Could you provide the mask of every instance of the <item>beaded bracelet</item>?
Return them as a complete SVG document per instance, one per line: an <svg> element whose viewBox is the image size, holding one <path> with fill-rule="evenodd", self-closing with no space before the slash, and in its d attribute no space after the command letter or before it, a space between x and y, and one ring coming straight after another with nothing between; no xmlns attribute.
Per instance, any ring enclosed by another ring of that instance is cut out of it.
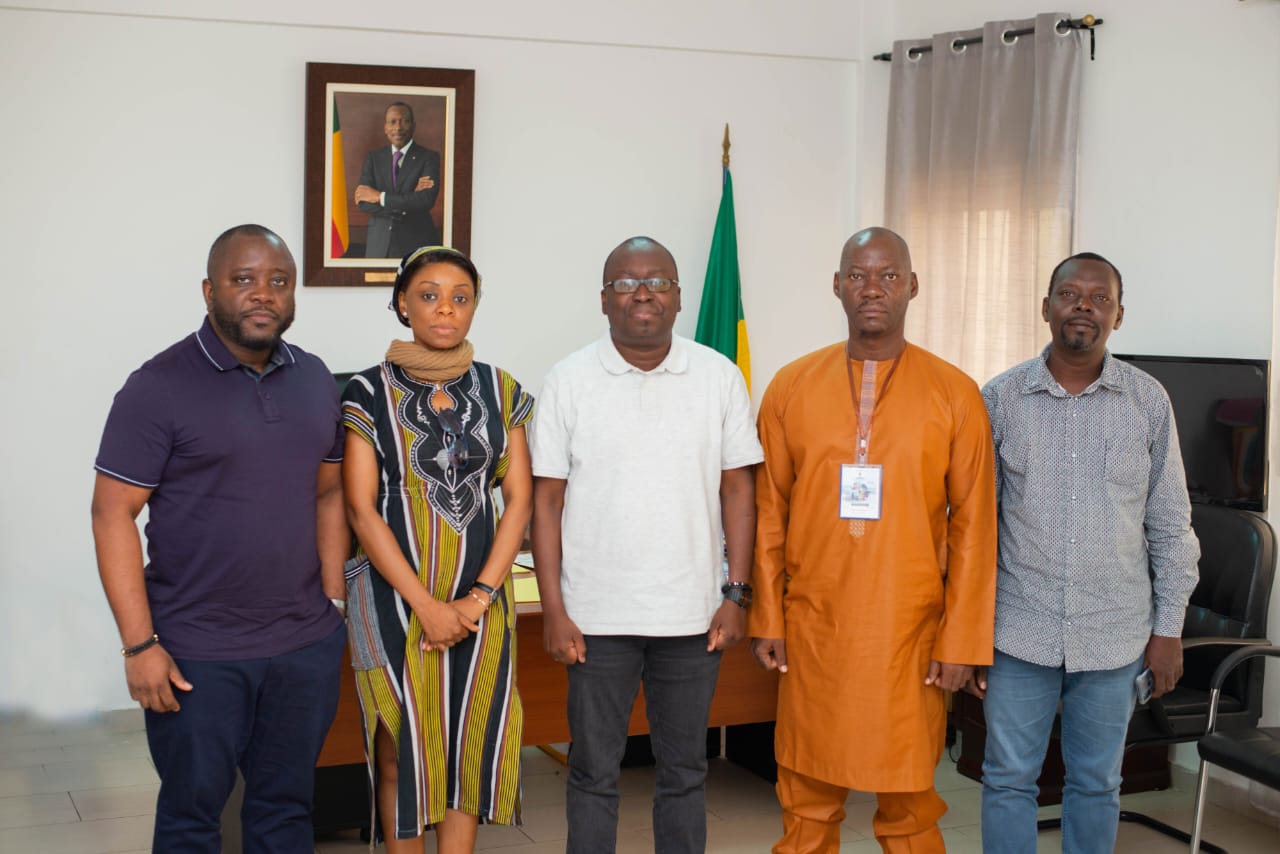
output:
<svg viewBox="0 0 1280 854"><path fill-rule="evenodd" d="M478 581L476 581L471 585L472 589L478 589L484 592L488 597L487 605L492 604L497 599L498 593L496 589L488 585Z"/></svg>
<svg viewBox="0 0 1280 854"><path fill-rule="evenodd" d="M475 590L469 590L469 596L481 604L487 609L492 603L492 602L478 595Z"/></svg>
<svg viewBox="0 0 1280 854"><path fill-rule="evenodd" d="M159 639L158 634L153 633L151 637L136 646L122 648L121 653L123 657L133 657L159 643Z"/></svg>

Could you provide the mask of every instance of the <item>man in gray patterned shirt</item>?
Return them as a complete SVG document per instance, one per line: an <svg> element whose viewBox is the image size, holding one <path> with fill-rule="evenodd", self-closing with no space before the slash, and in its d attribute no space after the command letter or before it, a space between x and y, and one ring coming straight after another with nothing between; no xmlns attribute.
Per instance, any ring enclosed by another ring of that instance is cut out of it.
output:
<svg viewBox="0 0 1280 854"><path fill-rule="evenodd" d="M999 547L994 664L967 687L984 700L988 731L983 776L982 820L984 852L1035 852L1037 783L1059 701L1062 705L1061 744L1066 771L1062 805L1064 853L1113 851L1118 824L1120 774L1126 728L1136 699L1135 678L1148 666L1154 679L1154 697L1170 691L1182 674L1181 630L1189 597L1197 582L1198 544L1190 528L1190 509L1177 435L1167 394L1155 379L1108 354L1105 342L1123 320L1122 279L1116 267L1099 255L1081 252L1054 269L1042 307L1053 341L1040 355L1005 372L983 388L996 446Z"/></svg>

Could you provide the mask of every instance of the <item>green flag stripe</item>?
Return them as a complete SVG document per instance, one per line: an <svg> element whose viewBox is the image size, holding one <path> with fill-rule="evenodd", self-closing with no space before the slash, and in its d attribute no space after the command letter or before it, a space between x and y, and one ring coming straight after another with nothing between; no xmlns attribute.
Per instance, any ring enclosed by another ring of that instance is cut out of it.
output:
<svg viewBox="0 0 1280 854"><path fill-rule="evenodd" d="M732 183L731 174L726 166L724 170L722 197L716 220L701 302L695 340L716 350L732 361L737 362L738 322L744 318L742 306Z"/></svg>

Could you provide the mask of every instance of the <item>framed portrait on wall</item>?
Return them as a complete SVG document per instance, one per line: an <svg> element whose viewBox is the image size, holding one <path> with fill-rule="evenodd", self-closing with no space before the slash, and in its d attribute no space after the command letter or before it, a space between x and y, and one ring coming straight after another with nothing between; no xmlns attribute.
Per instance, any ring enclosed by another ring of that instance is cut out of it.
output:
<svg viewBox="0 0 1280 854"><path fill-rule="evenodd" d="M474 70L317 63L306 64L303 284L308 285L383 285L393 282L398 263L404 255L423 245L447 245L469 254L474 120Z"/></svg>

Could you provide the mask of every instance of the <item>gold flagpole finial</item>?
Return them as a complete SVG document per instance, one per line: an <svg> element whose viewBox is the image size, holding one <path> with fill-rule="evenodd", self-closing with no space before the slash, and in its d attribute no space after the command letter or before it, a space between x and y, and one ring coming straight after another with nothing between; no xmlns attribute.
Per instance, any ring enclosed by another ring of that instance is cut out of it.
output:
<svg viewBox="0 0 1280 854"><path fill-rule="evenodd" d="M722 149L723 147L723 152L722 163L723 167L728 168L730 164L730 154L729 156L730 144L729 126L726 122Z"/></svg>

